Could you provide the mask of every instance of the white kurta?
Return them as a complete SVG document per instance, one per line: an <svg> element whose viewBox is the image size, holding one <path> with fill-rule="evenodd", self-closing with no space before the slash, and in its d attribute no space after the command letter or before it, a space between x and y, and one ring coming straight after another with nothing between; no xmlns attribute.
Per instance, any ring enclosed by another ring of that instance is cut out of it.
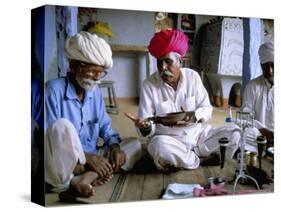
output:
<svg viewBox="0 0 281 212"><path fill-rule="evenodd" d="M250 81L247 85L245 89L243 101L243 107L247 107L252 111L254 112L254 118L267 128L273 131L274 131L274 85L273 85L272 89L270 84L262 75Z"/></svg>
<svg viewBox="0 0 281 212"><path fill-rule="evenodd" d="M199 74L191 69L186 68L182 68L181 73L180 80L176 91L170 86L162 80L158 72L151 75L148 79L144 81L139 108L139 117L145 118L160 114L181 111L181 107L186 111L195 111L195 113L197 120L203 118L206 122L211 118L212 112L212 107L210 103L208 93L204 87ZM209 126L205 126L201 124L196 124L180 127L170 127L159 124L152 125L152 132L148 135L149 138L148 151L153 158L156 166L160 169L170 166L180 167L188 169L193 169L198 167L200 163L198 155L205 156L215 151L219 148L216 136L209 137L208 135L214 130ZM210 138L212 140L208 147L203 143ZM206 139L200 139L200 136L204 130ZM235 149L240 137L235 136ZM202 140L199 146L198 145L198 140ZM193 150L196 148L196 155ZM231 136L224 135L227 137L231 138Z"/></svg>
<svg viewBox="0 0 281 212"><path fill-rule="evenodd" d="M211 118L212 112L212 107L209 101L208 94L202 83L201 79L198 73L190 69L186 68L182 68L180 80L176 91L170 86L162 80L158 72L155 73L143 82L143 89L141 95L141 99L139 107L139 117L145 118L161 114L181 111L181 106L186 111L195 111L195 113L197 120L204 118L206 122ZM160 135L185 135L189 134L191 137L195 136L194 133L190 133L191 131L198 132L198 127L194 125L180 128L176 127L172 128L161 125L156 125L153 129L151 134Z"/></svg>
<svg viewBox="0 0 281 212"><path fill-rule="evenodd" d="M86 160L85 156L79 137L73 124L65 118L61 118L49 125L45 135L46 148L45 149L45 164L46 168L45 173L45 178L46 182L53 186L52 191L56 192L60 192L68 188L73 177L73 171L79 161L80 164L85 164ZM121 168L127 171L131 169L134 165L140 158L142 153L142 149L141 144L137 139L132 139L128 138L120 143L120 148L124 151L126 158L126 162Z"/></svg>

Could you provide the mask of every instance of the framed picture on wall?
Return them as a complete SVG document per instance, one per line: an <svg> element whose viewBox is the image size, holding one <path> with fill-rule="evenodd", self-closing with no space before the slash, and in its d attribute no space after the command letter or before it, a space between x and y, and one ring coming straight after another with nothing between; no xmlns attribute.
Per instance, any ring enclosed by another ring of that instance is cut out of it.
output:
<svg viewBox="0 0 281 212"><path fill-rule="evenodd" d="M195 34L196 26L196 16L191 14L179 14L178 19L178 28L183 31L188 36L189 40L189 44L193 44Z"/></svg>
<svg viewBox="0 0 281 212"><path fill-rule="evenodd" d="M195 22L196 20L195 15L185 14L181 14L179 19L180 23L180 29L184 30L185 31L191 30L194 31L196 27L195 27L196 22Z"/></svg>

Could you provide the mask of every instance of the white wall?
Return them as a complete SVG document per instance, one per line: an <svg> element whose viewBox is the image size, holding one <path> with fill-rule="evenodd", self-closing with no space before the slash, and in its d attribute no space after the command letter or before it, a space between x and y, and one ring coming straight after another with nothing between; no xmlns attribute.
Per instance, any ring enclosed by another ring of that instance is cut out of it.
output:
<svg viewBox="0 0 281 212"><path fill-rule="evenodd" d="M44 64L45 78L43 79L47 80L53 79L58 77L57 58L57 52L56 31L56 21L55 6L54 6L49 5L45 6L45 35L44 60Z"/></svg>
<svg viewBox="0 0 281 212"><path fill-rule="evenodd" d="M152 12L135 11L102 9L97 9L97 20L109 23L111 28L115 35L115 37L111 42L115 44L132 45L143 45L147 46L154 33L154 13ZM105 80L115 80L115 88L117 97L135 97L139 96L139 84L143 79L139 78L140 73L139 72L139 55L136 53L113 52L113 60L114 64L108 75ZM104 96L107 96L107 92L103 91ZM140 71L144 72L147 71L143 69Z"/></svg>

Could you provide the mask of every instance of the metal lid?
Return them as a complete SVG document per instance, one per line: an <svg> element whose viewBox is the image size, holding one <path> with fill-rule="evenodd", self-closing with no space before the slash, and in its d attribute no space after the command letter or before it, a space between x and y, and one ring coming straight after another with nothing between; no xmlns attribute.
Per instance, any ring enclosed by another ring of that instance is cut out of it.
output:
<svg viewBox="0 0 281 212"><path fill-rule="evenodd" d="M265 136L261 135L262 136L258 136L256 140L258 142L256 143L265 144L266 143L266 139Z"/></svg>
<svg viewBox="0 0 281 212"><path fill-rule="evenodd" d="M220 138L218 142L221 144L228 144L229 142L228 138L227 137L224 137Z"/></svg>

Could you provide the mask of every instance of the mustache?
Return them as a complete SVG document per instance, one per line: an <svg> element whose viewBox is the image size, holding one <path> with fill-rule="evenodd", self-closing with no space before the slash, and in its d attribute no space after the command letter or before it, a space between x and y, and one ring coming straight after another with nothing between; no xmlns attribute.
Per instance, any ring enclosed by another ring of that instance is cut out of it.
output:
<svg viewBox="0 0 281 212"><path fill-rule="evenodd" d="M167 70L163 70L161 73L161 77L164 76L170 77L174 77L174 74Z"/></svg>
<svg viewBox="0 0 281 212"><path fill-rule="evenodd" d="M92 85L96 82L95 81L87 78L82 78L82 82L83 84L91 86Z"/></svg>

